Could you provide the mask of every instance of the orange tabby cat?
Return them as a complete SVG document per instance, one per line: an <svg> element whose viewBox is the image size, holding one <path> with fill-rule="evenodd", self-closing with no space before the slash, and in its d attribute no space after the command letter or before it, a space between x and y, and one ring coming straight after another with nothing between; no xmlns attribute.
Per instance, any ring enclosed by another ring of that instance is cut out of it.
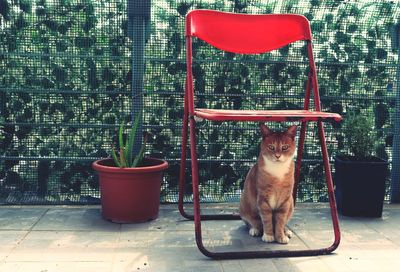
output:
<svg viewBox="0 0 400 272"><path fill-rule="evenodd" d="M294 165L293 158L296 147L295 140L297 126L292 126L283 132L272 132L266 125L261 124L262 139L260 153L257 162L248 173L244 184L244 188L240 202L240 215L242 219L249 227L249 234L252 236L257 236L262 234L262 240L266 242L276 242L284 244L288 243L292 235L291 231L285 227L292 215L294 204L292 194L294 183Z"/></svg>

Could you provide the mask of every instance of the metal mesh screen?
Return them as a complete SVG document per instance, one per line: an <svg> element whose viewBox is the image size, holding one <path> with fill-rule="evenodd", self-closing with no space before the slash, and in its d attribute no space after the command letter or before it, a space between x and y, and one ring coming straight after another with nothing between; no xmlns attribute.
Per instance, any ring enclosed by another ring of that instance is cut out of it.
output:
<svg viewBox="0 0 400 272"><path fill-rule="evenodd" d="M95 203L99 202L98 181L90 166L93 160L106 156L115 140L118 123L131 121L133 111L139 109L132 107L132 40L126 10L126 1L59 0L17 1L0 0L0 108L3 126L0 154L0 202L5 203ZM162 191L162 201L175 202L177 197L185 72L184 16L189 9L205 8L244 13L303 13L311 22L323 109L340 113L356 112L373 119L378 137L373 148L379 156L391 160L393 129L396 118L395 113L397 54L391 43L392 30L400 15L399 3L386 1L335 1L331 0L291 1L206 1L152 0L151 23L146 27L149 34L145 49L145 71L143 97L143 130L148 130L153 135L147 153L167 159L171 166L166 173ZM297 43L273 53L254 56L235 55L218 51L200 41L195 41L194 70L197 105L211 107L289 109L301 107L307 71L303 43ZM199 145L201 192L204 201L237 201L247 171L256 160L260 138L257 124L202 122L198 137ZM315 127L309 124L299 195L300 201L326 201L324 178ZM339 124L325 124L330 155L334 155L348 150ZM190 175L187 175L187 195L190 200ZM275 128L285 128L288 124L271 124Z"/></svg>

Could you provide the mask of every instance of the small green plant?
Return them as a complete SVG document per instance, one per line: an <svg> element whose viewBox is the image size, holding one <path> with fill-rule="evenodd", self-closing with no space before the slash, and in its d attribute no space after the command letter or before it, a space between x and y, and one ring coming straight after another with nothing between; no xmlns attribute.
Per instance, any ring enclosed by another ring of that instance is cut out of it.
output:
<svg viewBox="0 0 400 272"><path fill-rule="evenodd" d="M122 123L119 128L118 138L119 144L119 151L118 155L116 151L113 147L111 152L115 165L121 168L130 167L130 168L139 166L142 162L144 155L147 139L147 134L144 138L143 143L139 152L136 156L133 156L133 152L134 138L135 140L137 130L139 126L139 121L141 117L139 113L134 122L132 126L129 131L128 136L125 144L123 138L124 125Z"/></svg>
<svg viewBox="0 0 400 272"><path fill-rule="evenodd" d="M367 117L360 114L350 113L346 116L344 123L344 129L343 129L347 144L351 152L357 160L362 160L371 156L374 150L375 140L376 142L376 136L374 130L374 125L373 120Z"/></svg>

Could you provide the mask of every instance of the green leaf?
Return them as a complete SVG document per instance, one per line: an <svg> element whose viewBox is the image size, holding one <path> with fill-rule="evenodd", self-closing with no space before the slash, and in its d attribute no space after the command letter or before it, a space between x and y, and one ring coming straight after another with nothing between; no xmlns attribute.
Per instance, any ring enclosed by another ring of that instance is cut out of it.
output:
<svg viewBox="0 0 400 272"><path fill-rule="evenodd" d="M119 131L119 141L120 157L120 161L121 167L126 167L126 163L124 151L123 131L124 127L123 122L120 126Z"/></svg>
<svg viewBox="0 0 400 272"><path fill-rule="evenodd" d="M124 153L124 149L122 146L120 149L120 159L121 167L125 167L127 166L125 157Z"/></svg>
<svg viewBox="0 0 400 272"><path fill-rule="evenodd" d="M143 144L139 152L139 153L135 158L134 162L132 163L132 167L136 167L137 166L142 162L144 154L147 141L147 137L145 137Z"/></svg>
<svg viewBox="0 0 400 272"><path fill-rule="evenodd" d="M111 152L112 156L113 159L116 166L121 167L121 165L119 161L115 151L114 148L113 148Z"/></svg>
<svg viewBox="0 0 400 272"><path fill-rule="evenodd" d="M119 148L123 148L124 146L123 138L123 134L124 124L122 123L119 128Z"/></svg>
<svg viewBox="0 0 400 272"><path fill-rule="evenodd" d="M133 125L132 125L130 133L128 137L125 149L125 156L127 161L127 165L130 166L133 164L132 159L133 158L132 153L134 142L141 117L141 113L139 113L135 119Z"/></svg>

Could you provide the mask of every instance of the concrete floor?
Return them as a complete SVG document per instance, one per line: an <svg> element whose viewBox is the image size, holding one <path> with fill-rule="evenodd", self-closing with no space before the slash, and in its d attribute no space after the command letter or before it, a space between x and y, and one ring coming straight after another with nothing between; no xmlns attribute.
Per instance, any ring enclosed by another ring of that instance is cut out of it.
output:
<svg viewBox="0 0 400 272"><path fill-rule="evenodd" d="M24 206L16 207L4 206L0 207L0 271L23 272L32 271L44 272L57 271L97 271L138 271L205 272L280 271L319 271L377 271L381 272L400 271L400 205L385 205L383 217L377 219L340 217L342 232L342 243L332 255L315 257L281 258L216 261L203 256L196 247L194 238L193 223L182 218L177 210L176 205L165 205L161 207L159 218L149 223L137 224L117 224L102 220L99 206ZM289 249L329 245L332 239L332 233L328 207L324 204L299 204L289 226L296 234L288 245L266 244L259 238L250 237L242 221L208 221L204 223L204 241L206 246L217 251L226 250ZM204 210L218 213L236 209L235 205L204 205Z"/></svg>

